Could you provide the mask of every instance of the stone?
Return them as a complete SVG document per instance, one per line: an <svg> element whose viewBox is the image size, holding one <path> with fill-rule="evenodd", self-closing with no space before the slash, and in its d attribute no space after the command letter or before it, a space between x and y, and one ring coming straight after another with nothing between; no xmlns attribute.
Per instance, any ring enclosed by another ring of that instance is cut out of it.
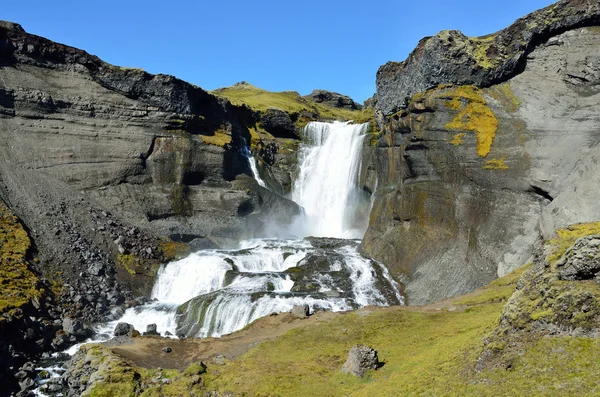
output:
<svg viewBox="0 0 600 397"><path fill-rule="evenodd" d="M215 364L220 365L224 365L226 364L226 360L225 356L221 355L219 355L214 358L214 360Z"/></svg>
<svg viewBox="0 0 600 397"><path fill-rule="evenodd" d="M116 326L113 332L114 336L127 336L132 337L136 331L133 325L128 323L123 322L119 322Z"/></svg>
<svg viewBox="0 0 600 397"><path fill-rule="evenodd" d="M157 325L155 324L148 324L146 327L146 332L145 330L144 335L160 335L157 331Z"/></svg>
<svg viewBox="0 0 600 397"><path fill-rule="evenodd" d="M594 278L600 275L600 235L593 235L579 238L575 242L573 246L566 251L556 265L559 271L560 278L563 280L585 280Z"/></svg>
<svg viewBox="0 0 600 397"><path fill-rule="evenodd" d="M172 348L168 347L163 347L162 350L164 353L170 353L172 352Z"/></svg>
<svg viewBox="0 0 600 397"><path fill-rule="evenodd" d="M319 89L315 89L308 95L303 97L318 103L322 103L328 106L338 108L343 108L351 110L357 110L362 109L362 105L357 103L349 97L338 93Z"/></svg>
<svg viewBox="0 0 600 397"><path fill-rule="evenodd" d="M374 349L364 345L355 345L350 349L347 360L342 367L342 372L354 375L360 377L362 377L366 371L370 369L375 370L379 367L378 352Z"/></svg>
<svg viewBox="0 0 600 397"><path fill-rule="evenodd" d="M305 304L303 305L294 305L290 311L290 313L296 317L301 318L307 318L310 314L310 309L309 305Z"/></svg>

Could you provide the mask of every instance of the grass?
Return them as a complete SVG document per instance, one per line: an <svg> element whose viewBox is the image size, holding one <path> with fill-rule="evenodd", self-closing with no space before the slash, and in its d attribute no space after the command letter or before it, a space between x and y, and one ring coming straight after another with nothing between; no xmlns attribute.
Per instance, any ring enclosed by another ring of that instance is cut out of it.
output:
<svg viewBox="0 0 600 397"><path fill-rule="evenodd" d="M5 205L0 202L0 314L5 313L12 314L17 309L29 303L32 299L40 297L44 292L39 286L39 279L31 270L26 260L27 254L31 247L31 242L27 233L15 215L11 213Z"/></svg>
<svg viewBox="0 0 600 397"><path fill-rule="evenodd" d="M298 114L304 111L316 114L318 119L329 119L346 121L353 120L357 123L364 123L372 120L374 116L372 109L352 110L339 108L335 108L320 104L302 97L295 91L272 92L247 84L238 84L234 86L218 89L211 93L226 98L235 105L246 105L255 110L263 112L272 107L278 108L292 114Z"/></svg>
<svg viewBox="0 0 600 397"><path fill-rule="evenodd" d="M482 348L482 340L497 324L504 302L511 296L523 268L490 284L477 294L457 300L456 304L467 305L466 311L440 311L422 312L407 310L392 310L376 311L367 315L354 313L343 314L330 321L291 331L275 340L263 343L219 370L218 376L209 371L205 378L208 389L215 389L222 393L229 391L251 396L370 396L374 395L391 396L399 395L408 396L447 396L478 395L487 390L485 384L476 385L481 376L472 369ZM377 349L384 366L376 371L371 371L362 379L342 374L340 370L350 348L356 344L365 344ZM500 383L496 389L490 390L491 395L506 395Z"/></svg>

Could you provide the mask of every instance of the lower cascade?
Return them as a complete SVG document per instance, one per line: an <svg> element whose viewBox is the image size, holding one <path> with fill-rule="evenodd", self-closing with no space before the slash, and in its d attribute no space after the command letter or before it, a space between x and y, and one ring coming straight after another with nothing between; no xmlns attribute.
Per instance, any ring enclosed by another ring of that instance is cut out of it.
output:
<svg viewBox="0 0 600 397"><path fill-rule="evenodd" d="M239 330L258 318L274 313L288 312L296 305L308 305L311 312L320 310L345 311L371 305L403 304L403 300L398 284L393 280L384 266L359 254L358 248L366 223L364 207L369 208L370 201L357 187L361 149L367 126L336 122L332 123L309 123L304 131L307 144L301 150L299 175L291 197L304 208L306 214L302 234L314 236L301 239L268 239L243 241L233 250L204 250L196 252L181 260L164 265L160 268L152 294L153 302L143 306L130 308L118 320L100 327L99 334L110 335L118 322L132 323L137 330L144 330L148 324L155 324L160 332L169 332L180 337L216 337ZM254 175L259 176L252 158L248 156Z"/></svg>

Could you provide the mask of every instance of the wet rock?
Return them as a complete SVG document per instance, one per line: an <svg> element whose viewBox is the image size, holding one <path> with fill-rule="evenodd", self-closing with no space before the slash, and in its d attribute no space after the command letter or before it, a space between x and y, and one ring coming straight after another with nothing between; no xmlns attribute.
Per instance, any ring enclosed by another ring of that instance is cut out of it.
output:
<svg viewBox="0 0 600 397"><path fill-rule="evenodd" d="M114 336L128 336L132 337L136 331L133 325L128 323L123 322L119 322L116 326L114 330Z"/></svg>
<svg viewBox="0 0 600 397"><path fill-rule="evenodd" d="M157 331L157 325L155 324L148 324L144 333L144 335L160 335Z"/></svg>
<svg viewBox="0 0 600 397"><path fill-rule="evenodd" d="M362 377L367 370L371 369L376 370L379 365L378 354L376 350L370 347L363 345L356 345L350 349L347 360L342 367L342 372Z"/></svg>
<svg viewBox="0 0 600 397"><path fill-rule="evenodd" d="M293 306L290 312L293 315L299 318L305 318L309 316L310 314L310 309L309 305L305 304L303 305L297 305Z"/></svg>

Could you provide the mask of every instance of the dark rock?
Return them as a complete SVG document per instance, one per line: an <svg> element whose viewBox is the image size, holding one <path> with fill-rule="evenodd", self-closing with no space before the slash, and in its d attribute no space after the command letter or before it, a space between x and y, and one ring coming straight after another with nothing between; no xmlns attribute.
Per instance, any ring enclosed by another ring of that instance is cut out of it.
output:
<svg viewBox="0 0 600 397"><path fill-rule="evenodd" d="M172 351L173 350L169 347L166 347L162 348L162 351L165 353L171 353Z"/></svg>
<svg viewBox="0 0 600 397"><path fill-rule="evenodd" d="M144 335L159 335L161 334L157 332L157 325L155 324L148 324L144 333Z"/></svg>
<svg viewBox="0 0 600 397"><path fill-rule="evenodd" d="M290 313L296 317L301 318L305 318L309 316L310 314L310 309L309 305L305 304L303 305L294 305L290 311Z"/></svg>
<svg viewBox="0 0 600 397"><path fill-rule="evenodd" d="M362 345L355 345L350 349L347 360L342 367L342 372L362 377L367 370L371 369L376 370L379 365L378 354L376 350L370 347Z"/></svg>
<svg viewBox="0 0 600 397"><path fill-rule="evenodd" d="M296 127L292 121L289 114L281 109L274 108L270 108L261 116L261 124L266 131L279 138L289 138L298 139L299 135Z"/></svg>
<svg viewBox="0 0 600 397"><path fill-rule="evenodd" d="M114 336L127 336L132 337L136 331L133 325L128 323L121 322L116 325L114 332L113 331Z"/></svg>
<svg viewBox="0 0 600 397"><path fill-rule="evenodd" d="M351 110L355 110L362 109L362 105L358 104L349 97L338 93L329 91L316 89L317 90L313 90L308 96L303 97L318 103L322 103L328 106L338 108L345 108Z"/></svg>

